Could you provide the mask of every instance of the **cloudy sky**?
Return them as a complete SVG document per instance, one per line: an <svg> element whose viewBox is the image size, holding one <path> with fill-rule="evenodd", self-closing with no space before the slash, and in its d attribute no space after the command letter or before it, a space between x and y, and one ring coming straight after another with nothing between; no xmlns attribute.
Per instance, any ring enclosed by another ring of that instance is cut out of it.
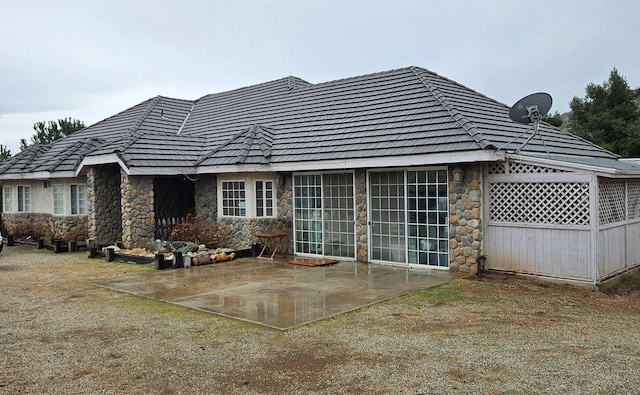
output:
<svg viewBox="0 0 640 395"><path fill-rule="evenodd" d="M567 112L573 96L584 97L587 83L603 83L615 66L633 88L640 87L640 4L635 0L562 0L512 1L348 0L246 0L212 1L118 0L67 1L3 0L0 4L0 143L18 154L20 138L30 139L34 122L71 117L90 125L156 95L188 99L293 75L314 83L413 65L423 67L454 80L508 105L528 94L544 90L554 97L552 111Z"/></svg>

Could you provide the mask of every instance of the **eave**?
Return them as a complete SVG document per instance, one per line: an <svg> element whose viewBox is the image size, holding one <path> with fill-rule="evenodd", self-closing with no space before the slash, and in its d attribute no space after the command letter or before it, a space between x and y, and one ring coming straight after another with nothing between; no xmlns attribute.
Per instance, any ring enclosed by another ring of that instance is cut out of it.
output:
<svg viewBox="0 0 640 395"><path fill-rule="evenodd" d="M598 166L572 162L568 160L564 161L556 159L534 157L530 156L510 154L506 154L506 158L511 160L525 162L540 164L568 170L581 170L595 173L596 175L611 178L635 178L640 177L640 169L636 170L626 169L617 169L610 167ZM629 161L637 161L640 159L633 159Z"/></svg>
<svg viewBox="0 0 640 395"><path fill-rule="evenodd" d="M0 174L0 180L44 180L48 179L71 178L76 178L79 174L73 171L63 171L57 172L39 171L41 172L25 173L20 173Z"/></svg>
<svg viewBox="0 0 640 395"><path fill-rule="evenodd" d="M403 156L372 158L361 158L338 160L286 162L266 164L242 164L211 166L199 166L195 174L239 173L254 172L291 172L358 169L425 166L432 166L462 163L501 161L505 159L504 153L491 150L471 151Z"/></svg>

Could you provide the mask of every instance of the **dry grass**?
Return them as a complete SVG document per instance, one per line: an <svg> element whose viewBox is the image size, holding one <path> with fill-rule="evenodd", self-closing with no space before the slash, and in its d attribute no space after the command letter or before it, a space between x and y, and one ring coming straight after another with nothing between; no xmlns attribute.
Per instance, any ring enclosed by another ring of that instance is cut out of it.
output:
<svg viewBox="0 0 640 395"><path fill-rule="evenodd" d="M92 286L96 280L151 271L150 266L115 263L86 259L86 253L60 254L11 247L0 255L0 393L156 393L160 394L235 393L366 393L379 394L462 393L485 394L586 393L637 393L640 383L637 368L640 364L640 302L634 297L610 295L581 288L531 281L517 277L492 275L481 278L458 279L442 286L397 298L371 307L284 332Z"/></svg>

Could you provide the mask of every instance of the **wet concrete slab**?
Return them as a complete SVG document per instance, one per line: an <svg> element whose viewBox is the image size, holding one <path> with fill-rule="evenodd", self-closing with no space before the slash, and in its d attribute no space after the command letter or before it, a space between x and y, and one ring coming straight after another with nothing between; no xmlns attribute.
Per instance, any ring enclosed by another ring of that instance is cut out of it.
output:
<svg viewBox="0 0 640 395"><path fill-rule="evenodd" d="M410 268L342 261L332 265L311 267L289 264L287 259L269 261L252 258L243 258L228 262L180 269L160 271L143 275L117 278L100 282L96 285L193 308L220 315L248 321L280 329L287 329L350 311L417 290L433 287L449 281L450 275L448 271Z"/></svg>

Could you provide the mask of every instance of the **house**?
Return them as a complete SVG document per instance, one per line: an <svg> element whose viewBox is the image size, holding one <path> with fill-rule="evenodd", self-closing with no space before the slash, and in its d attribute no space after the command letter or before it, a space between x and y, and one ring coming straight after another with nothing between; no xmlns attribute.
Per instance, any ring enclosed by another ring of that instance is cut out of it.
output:
<svg viewBox="0 0 640 395"><path fill-rule="evenodd" d="M154 238L158 221L194 213L215 222L233 248L251 248L259 231L288 232L290 252L300 255L474 272L484 255L486 268L592 284L597 284L640 265L640 165L541 121L538 136L522 147L523 140L532 133L531 125L516 123L509 118L509 107L422 67L409 67L316 84L292 76L188 101L157 96L46 146L33 146L0 166L4 203L3 219L9 233L37 224L46 224L52 237L71 239L97 238L102 243L122 242L125 247L141 247Z"/></svg>

